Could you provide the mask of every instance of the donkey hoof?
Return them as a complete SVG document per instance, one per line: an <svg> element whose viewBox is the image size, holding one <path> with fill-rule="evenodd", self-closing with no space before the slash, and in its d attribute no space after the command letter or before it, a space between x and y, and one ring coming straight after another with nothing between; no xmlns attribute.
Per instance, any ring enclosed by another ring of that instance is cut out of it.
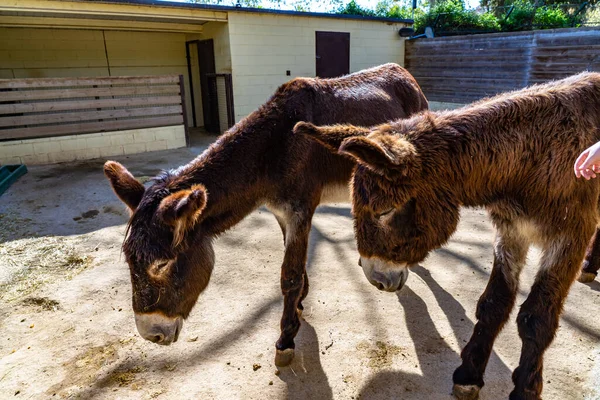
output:
<svg viewBox="0 0 600 400"><path fill-rule="evenodd" d="M479 398L479 392L481 388L476 385L464 385L454 384L452 393L457 399L462 400L475 400Z"/></svg>
<svg viewBox="0 0 600 400"><path fill-rule="evenodd" d="M589 283L594 281L596 277L596 274L594 273L582 271L578 279L579 282L584 283Z"/></svg>
<svg viewBox="0 0 600 400"><path fill-rule="evenodd" d="M277 349L276 352L275 361L275 365L279 367L284 367L289 365L292 361L294 357L294 350L293 348L289 348L287 349L281 350Z"/></svg>

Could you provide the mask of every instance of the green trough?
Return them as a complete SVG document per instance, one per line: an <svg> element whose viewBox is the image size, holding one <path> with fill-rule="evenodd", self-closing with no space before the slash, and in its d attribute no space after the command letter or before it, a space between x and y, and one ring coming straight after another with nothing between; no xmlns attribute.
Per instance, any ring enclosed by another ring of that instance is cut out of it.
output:
<svg viewBox="0 0 600 400"><path fill-rule="evenodd" d="M0 195L2 195L18 178L27 173L27 169L25 165L7 165L0 167Z"/></svg>

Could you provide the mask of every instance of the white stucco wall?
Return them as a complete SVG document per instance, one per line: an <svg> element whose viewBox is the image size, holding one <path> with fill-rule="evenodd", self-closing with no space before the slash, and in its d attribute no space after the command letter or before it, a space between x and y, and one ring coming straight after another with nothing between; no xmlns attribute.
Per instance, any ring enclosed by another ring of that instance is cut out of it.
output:
<svg viewBox="0 0 600 400"><path fill-rule="evenodd" d="M294 77L303 76L315 77L315 31L350 32L350 73L355 71L389 62L404 64L404 39L398 35L398 30L406 24L377 21L270 14L235 12L229 12L229 29L236 122L253 111L269 97L279 85ZM291 75L286 77L286 70L290 70Z"/></svg>

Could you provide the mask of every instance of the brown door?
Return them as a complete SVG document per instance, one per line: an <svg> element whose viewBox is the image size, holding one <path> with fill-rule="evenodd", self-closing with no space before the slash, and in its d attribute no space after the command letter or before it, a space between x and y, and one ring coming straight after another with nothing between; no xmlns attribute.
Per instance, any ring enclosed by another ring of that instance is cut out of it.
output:
<svg viewBox="0 0 600 400"><path fill-rule="evenodd" d="M349 73L350 49L350 33L336 32L324 32L316 31L316 76L323 78L328 78L341 76Z"/></svg>
<svg viewBox="0 0 600 400"><path fill-rule="evenodd" d="M204 126L207 131L213 133L220 133L218 102L216 83L214 76L216 70L215 65L214 45L212 39L197 41L198 59L203 112L204 120ZM214 75L211 80L210 75Z"/></svg>

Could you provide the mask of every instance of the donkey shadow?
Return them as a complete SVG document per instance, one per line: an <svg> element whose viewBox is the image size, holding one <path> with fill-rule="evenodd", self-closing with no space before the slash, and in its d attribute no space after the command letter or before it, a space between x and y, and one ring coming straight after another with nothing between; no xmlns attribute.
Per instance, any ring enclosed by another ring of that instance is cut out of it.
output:
<svg viewBox="0 0 600 400"><path fill-rule="evenodd" d="M461 364L460 355L446 343L437 329L428 311L426 303L408 287L404 287L397 295L400 305L403 309L408 330L415 348L422 374L399 371L383 371L370 378L361 388L359 398L378 400L392 398L407 399L451 399L453 370ZM448 319L455 337L462 350L474 327L461 304L457 301L435 281L423 267L418 266L411 269L428 285ZM493 394L488 386L481 392L481 398L507 398L511 385L511 371L493 351L487 369L506 380L506 385L499 389L495 389Z"/></svg>
<svg viewBox="0 0 600 400"><path fill-rule="evenodd" d="M280 369L279 379L285 382L287 386L287 399L293 400L316 399L324 400L333 399L333 395L331 386L321 364L320 356L319 341L315 329L306 320L302 320L302 326L296 338L297 347L296 356L292 364L288 367Z"/></svg>
<svg viewBox="0 0 600 400"><path fill-rule="evenodd" d="M600 292L600 282L599 282L596 280L593 281L588 283L585 283L586 287L587 285L591 290Z"/></svg>

